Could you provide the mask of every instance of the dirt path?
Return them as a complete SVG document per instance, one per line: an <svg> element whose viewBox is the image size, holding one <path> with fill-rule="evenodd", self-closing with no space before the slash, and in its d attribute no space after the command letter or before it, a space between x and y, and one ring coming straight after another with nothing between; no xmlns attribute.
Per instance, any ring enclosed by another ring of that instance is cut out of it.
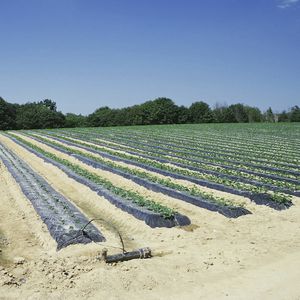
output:
<svg viewBox="0 0 300 300"><path fill-rule="evenodd" d="M264 264L257 268L253 268L233 277L227 278L214 284L208 285L204 292L203 296L207 299L219 299L225 296L231 299L248 299L252 297L254 299L270 299L300 300L300 294L299 282L300 274L300 258L299 251L295 253L287 253L286 256L278 257L271 262Z"/></svg>

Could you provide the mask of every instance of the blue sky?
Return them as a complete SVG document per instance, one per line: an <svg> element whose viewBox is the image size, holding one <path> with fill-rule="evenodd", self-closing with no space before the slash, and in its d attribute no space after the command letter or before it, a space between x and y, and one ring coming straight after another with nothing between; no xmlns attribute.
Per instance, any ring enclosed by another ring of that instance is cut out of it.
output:
<svg viewBox="0 0 300 300"><path fill-rule="evenodd" d="M202 100L213 106L216 102L229 104L238 102L259 107L264 110L271 106L276 110L281 110L300 103L300 0L33 0L0 0L0 96L10 102L22 103L49 98L57 102L59 109L65 112L88 114L101 106L122 107L140 103L158 97L168 97L174 100L177 104L189 106L194 101Z"/></svg>

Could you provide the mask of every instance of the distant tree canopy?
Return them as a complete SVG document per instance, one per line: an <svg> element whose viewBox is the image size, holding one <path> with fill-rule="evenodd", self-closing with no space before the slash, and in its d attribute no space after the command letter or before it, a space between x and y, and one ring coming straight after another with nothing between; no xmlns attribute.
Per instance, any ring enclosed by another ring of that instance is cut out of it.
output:
<svg viewBox="0 0 300 300"><path fill-rule="evenodd" d="M130 125L140 125L163 124L173 124L178 123L178 114L181 110L171 99L165 98L158 98L152 101L148 101L140 105L134 105L134 106L121 109L111 109L106 106L98 109L87 117L87 123L91 126L107 126Z"/></svg>
<svg viewBox="0 0 300 300"><path fill-rule="evenodd" d="M212 112L208 104L202 101L198 102L194 102L189 108L189 115L191 123L210 123L214 121L213 113Z"/></svg>
<svg viewBox="0 0 300 300"><path fill-rule="evenodd" d="M269 107L265 113L264 116L266 121L269 122L275 122L275 115L274 115L271 107Z"/></svg>
<svg viewBox="0 0 300 300"><path fill-rule="evenodd" d="M263 121L263 116L260 110L256 107L244 106L244 109L247 115L248 121L248 122L252 123L253 122L259 122Z"/></svg>
<svg viewBox="0 0 300 300"><path fill-rule="evenodd" d="M86 127L87 125L87 118L81 114L77 115L73 113L67 113L65 116L65 123L64 127L74 128L77 127Z"/></svg>
<svg viewBox="0 0 300 300"><path fill-rule="evenodd" d="M234 104L229 106L228 109L230 110L231 114L233 117L233 122L241 123L245 123L249 122L249 121L245 106L243 104L239 103L238 104Z"/></svg>
<svg viewBox="0 0 300 300"><path fill-rule="evenodd" d="M141 105L141 109L143 113L144 120L144 124L150 124L148 125L155 124L172 124L176 123L177 119L177 114L178 110L177 107L171 99L165 98L158 98L154 100L145 102Z"/></svg>
<svg viewBox="0 0 300 300"><path fill-rule="evenodd" d="M7 102L2 98L0 96L0 130L5 130L14 129L16 126L16 109L14 105Z"/></svg>
<svg viewBox="0 0 300 300"><path fill-rule="evenodd" d="M38 102L37 104L41 105L52 111L56 112L57 111L56 102L53 101L49 99L45 99L45 100Z"/></svg>
<svg viewBox="0 0 300 300"><path fill-rule="evenodd" d="M16 106L16 129L28 129L51 128L57 128L65 126L65 116L60 112L56 112L56 105L54 106L45 105L42 101L37 103L33 102L34 103L28 103L21 105Z"/></svg>
<svg viewBox="0 0 300 300"><path fill-rule="evenodd" d="M228 108L226 104L221 105L223 104L216 103L216 104L212 112L213 114L213 116L214 122L218 123L222 123L226 122L226 114L227 108Z"/></svg>
<svg viewBox="0 0 300 300"><path fill-rule="evenodd" d="M278 122L288 122L289 120L289 113L288 113L284 110L283 112L278 115Z"/></svg>
<svg viewBox="0 0 300 300"><path fill-rule="evenodd" d="M0 130L17 129L28 129L51 128L55 128L64 127L66 123L65 120L65 116L60 112L56 112L56 103L48 99L38 102L33 102L20 105L7 103L4 99L0 98Z"/></svg>
<svg viewBox="0 0 300 300"><path fill-rule="evenodd" d="M118 110L110 109L109 107L105 106L98 109L95 112L88 116L88 124L92 126L113 126L117 124L115 124L116 112Z"/></svg>
<svg viewBox="0 0 300 300"><path fill-rule="evenodd" d="M65 115L57 110L56 102L47 99L37 102L30 102L21 105L9 103L0 97L0 130L21 129L55 128L64 127L111 126L145 125L164 124L206 123L236 123L259 122L300 122L300 109L297 105L293 107L288 111L283 111L278 114L274 114L271 107L265 112L261 112L258 108L245 105L241 103L233 104L229 106L225 104L217 104L212 108L206 103L202 101L198 101L191 104L190 107L181 106L177 106L171 99L163 97L147 101L139 105L117 109L113 109L103 105L88 116L79 115L72 113L68 113Z"/></svg>
<svg viewBox="0 0 300 300"><path fill-rule="evenodd" d="M290 114L290 121L293 122L300 122L300 109L297 105L293 107L292 108Z"/></svg>

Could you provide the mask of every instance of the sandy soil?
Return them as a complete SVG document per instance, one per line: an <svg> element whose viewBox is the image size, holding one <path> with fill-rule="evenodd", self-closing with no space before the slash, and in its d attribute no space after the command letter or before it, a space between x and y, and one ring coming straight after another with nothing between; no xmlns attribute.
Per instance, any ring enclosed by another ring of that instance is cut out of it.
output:
<svg viewBox="0 0 300 300"><path fill-rule="evenodd" d="M250 206L253 214L236 219L228 219L217 213L213 213L187 204L177 204L192 219L192 225L187 228L151 229L142 222L117 209L106 200L82 185L69 178L60 170L36 157L1 135L0 141L13 150L51 183L53 187L62 193L90 218L97 216L108 220L119 230L124 238L126 250L149 246L153 251L153 258L145 260L134 260L113 265L107 265L99 260L99 252L106 246L111 254L119 251L120 244L112 227L100 221L95 224L107 238L107 243L70 246L58 252L55 251L55 246L44 226L4 166L0 163L0 192L1 196L0 217L0 299L75 299L80 297L86 299L272 299L300 299L300 198L294 198L294 206L287 210L279 212L262 206ZM163 201L172 202L171 198Z"/></svg>

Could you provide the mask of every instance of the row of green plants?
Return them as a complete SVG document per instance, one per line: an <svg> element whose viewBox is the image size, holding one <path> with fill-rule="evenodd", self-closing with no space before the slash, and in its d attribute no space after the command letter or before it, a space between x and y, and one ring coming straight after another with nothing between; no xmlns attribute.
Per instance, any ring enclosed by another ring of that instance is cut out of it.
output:
<svg viewBox="0 0 300 300"><path fill-rule="evenodd" d="M83 177L103 187L111 192L116 195L122 198L132 202L141 207L144 207L149 210L159 214L163 217L167 219L173 218L176 212L172 209L168 207L157 202L147 198L134 191L122 188L115 186L113 182L110 181L75 164L65 159L63 159L35 145L16 135L9 134L24 144L28 146L32 149L40 153L46 157L51 159L67 167L71 170L78 175Z"/></svg>
<svg viewBox="0 0 300 300"><path fill-rule="evenodd" d="M150 173L133 168L126 167L117 163L82 151L74 149L56 142L52 140L46 139L40 136L33 136L43 142L57 147L61 149L65 150L71 153L80 155L86 158L88 158L96 162L100 163L113 169L122 171L125 173L129 174L145 179L149 180L151 182L157 183L163 186L179 191L184 192L193 196L200 197L211 202L222 205L227 206L236 206L232 200L226 199L223 197L218 197L211 193L206 192L202 191L195 185L192 187L188 187L182 184L175 183L169 178L162 178L154 175Z"/></svg>
<svg viewBox="0 0 300 300"><path fill-rule="evenodd" d="M266 144L267 137L263 135L263 144L262 140L254 139L251 135L251 140L247 137L239 141L235 134L234 138L233 136L227 134L217 135L210 134L198 136L193 137L186 133L181 135L182 134L170 134L172 133L158 135L152 132L147 137L149 136L153 139L160 139L165 140L169 142L183 142L189 145L200 146L198 147L204 146L212 149L215 144L218 146L218 150L222 150L234 152L236 150L239 152L250 152L259 154L267 156L269 155L270 147L275 150L275 154L288 155L295 159L295 155L299 152L299 148L297 148L287 142L281 143L277 140L275 144L273 139L271 144ZM140 134L131 134L138 138L142 138L146 135ZM123 138L124 134L123 134L118 135Z"/></svg>
<svg viewBox="0 0 300 300"><path fill-rule="evenodd" d="M152 139L152 143L165 141L163 143L169 142L170 144L166 147L172 147L172 145L177 148L184 143L184 147L188 147L190 151L196 152L199 150L204 150L214 155L232 159L233 158L236 160L245 158L249 161L257 162L256 161L258 157L260 161L274 164L278 164L278 160L280 161L280 165L287 164L294 164L298 165L299 161L299 152L294 151L293 153L284 150L280 152L278 149L273 149L273 147L268 149L259 149L255 146L247 145L246 147L246 140L244 146L237 146L232 143L227 141L223 135L221 142L220 140L213 140L206 143L202 141L201 144L196 141L191 140L187 142L185 137L177 137L167 136L170 140L168 141L164 138L159 139L155 137ZM226 145L224 144L224 140L226 140Z"/></svg>
<svg viewBox="0 0 300 300"><path fill-rule="evenodd" d="M238 169L234 170L223 168L219 166L215 166L206 164L197 163L187 159L181 159L173 157L166 155L162 155L155 153L155 157L153 156L153 161L157 157L167 159L171 164L172 162L184 164L188 167L189 166L196 167L220 173L221 174L234 176L237 178L244 178L247 180L252 180L257 181L264 184L270 184L275 186L279 188L284 188L290 190L291 192L295 191L300 190L300 185L282 180L278 180L270 178L266 178L261 176L250 174L242 171ZM67 137L63 135L53 135L51 136L56 137L85 146L89 146L92 147L92 145L88 145L82 141L86 140L95 143L100 142L95 139L88 139L82 138L85 140L75 140ZM130 149L130 151L135 151L136 155L143 154L152 155L154 153L144 152L137 149ZM120 147L120 150L127 151L129 150L124 147ZM104 143L107 148L111 147ZM95 145L97 148L98 146L96 143ZM103 143L101 140L101 146Z"/></svg>
<svg viewBox="0 0 300 300"><path fill-rule="evenodd" d="M286 127L281 128L275 126L271 127L273 130L265 126L254 131L248 130L244 127L238 128L238 126L224 126L223 130L219 131L212 125L205 126L201 125L197 126L194 125L190 126L184 125L186 126L158 127L152 127L150 131L146 128L130 128L130 134L133 136L142 137L146 135L150 137L168 139L172 141L173 139L181 141L190 141L193 143L198 143L207 142L212 145L216 142L221 145L236 148L242 147L246 149L248 145L256 147L268 151L271 147L279 151L286 148L288 152L294 150L298 152L300 144L298 141L300 136L296 134L292 134L290 132L297 133L296 128L291 126L288 132ZM109 131L101 128L97 128L93 131L107 134L125 136L129 132L121 128L115 127L117 128L110 128ZM84 131L90 129L81 129Z"/></svg>
<svg viewBox="0 0 300 300"><path fill-rule="evenodd" d="M197 141L186 142L184 137L180 138L172 137L169 136L164 138L139 136L132 135L127 137L117 138L117 140L122 139L126 144L128 139L132 141L134 139L146 142L150 146L154 146L158 144L163 144L166 151L178 150L185 151L187 154L198 155L202 156L204 151L206 155L221 159L232 160L244 162L248 162L254 164L260 164L278 167L284 167L288 164L294 164L295 170L299 164L299 152L290 157L286 152L280 155L275 151L269 149L267 153L266 150L258 151L255 153L248 151L251 147L249 144L247 151L243 150L235 148L233 144L228 147L222 147L221 143L217 140L211 142L206 145L199 145ZM115 136L113 140L116 140Z"/></svg>
<svg viewBox="0 0 300 300"><path fill-rule="evenodd" d="M155 130L147 133L136 133L131 131L130 134L123 131L120 133L114 134L114 138L144 139L146 138L148 142L152 141L153 142L175 143L179 146L183 144L192 147L198 147L209 151L215 151L224 155L229 154L237 154L254 155L254 157L258 156L262 158L266 158L268 160L274 160L274 157L287 162L294 161L295 164L299 158L299 149L292 150L287 143L283 145L278 146L277 141L270 147L270 145L266 146L261 142L251 143L248 138L238 142L229 135L216 136L208 135L209 136L202 135L197 138L191 138L189 134L180 135L179 133L173 134L169 132L162 134L156 134ZM97 129L92 131L99 134L107 134L101 130ZM88 130L81 129L77 131L85 132Z"/></svg>
<svg viewBox="0 0 300 300"><path fill-rule="evenodd" d="M259 170L265 171L263 167L276 167L280 169L276 172L280 172L281 168L283 173L286 169L286 171L294 170L300 172L298 165L291 161L283 162L278 159L276 161L268 159L263 159L259 158L259 162L248 157L244 157L242 156L238 158L238 155L224 156L224 154L218 153L218 150L213 150L213 152L205 151L208 150L204 147L200 152L195 149L195 151L185 149L181 149L183 144L182 140L180 145L174 146L166 145L166 140L152 140L148 137L143 140L141 136L138 140L140 142L133 142L134 136L126 138L117 138L102 134L98 136L101 138L101 143L103 140L110 141L120 144L127 145L131 145L136 148L143 149L146 151L150 151L156 148L157 144L164 146L160 146L161 150L166 152L192 159L196 157L204 161L211 162L217 162L221 164L232 166L233 165L237 166L246 167L253 170ZM90 132L83 133L82 131L81 135L88 137L92 137L97 138L94 133L88 133ZM287 163L294 163L294 167L287 166ZM67 134L73 134L73 131L68 131ZM146 145L140 144L142 142L148 144ZM216 149L218 145L214 145L214 149ZM248 163L252 164L249 167ZM59 130L58 133L62 133ZM259 155L256 157L260 157Z"/></svg>
<svg viewBox="0 0 300 300"><path fill-rule="evenodd" d="M242 191L246 191L258 194L262 193L269 194L272 200L281 203L285 203L290 202L291 198L290 196L283 193L277 192L270 192L267 188L263 187L259 187L251 184L243 183L233 180L225 178L218 177L214 175L202 173L180 168L173 166L165 164L152 160L114 151L109 150L105 148L93 145L89 145L85 144L85 147L99 151L102 151L120 158L141 163L145 165L151 166L164 171L168 171L168 172L182 175L204 180L209 182L216 183ZM80 145L81 141L78 141L79 146Z"/></svg>
<svg viewBox="0 0 300 300"><path fill-rule="evenodd" d="M288 178L293 179L300 179L300 175L293 174L280 169L271 171L260 167L256 167L247 165L237 164L233 164L229 161L219 161L215 159L204 157L197 159L202 162L193 162L192 159L195 158L191 153L184 152L180 153L173 151L164 151L160 149L156 149L150 146L140 145L138 146L129 140L125 142L116 144L116 141L112 141L101 137L101 139L92 136L87 133L83 134L71 132L60 131L55 134L52 132L48 132L46 131L41 134L54 137L61 138L72 138L78 140L87 141L98 145L100 144L108 148L115 149L127 152L131 151L142 154L149 155L154 155L163 158L179 162L178 159L183 159L185 164L188 164L192 166L196 166L207 169L207 170L218 171L223 169L228 170L226 167L227 166L240 172L254 171L254 172L262 174L270 174ZM219 164L216 166L211 164Z"/></svg>
<svg viewBox="0 0 300 300"><path fill-rule="evenodd" d="M145 147L141 146L142 149L136 147L132 147L121 145L112 145L108 143L103 140L100 141L95 138L91 138L85 135L86 136L80 136L80 140L85 140L96 144L100 144L106 147L111 148L118 148L119 150L126 151L136 152L137 155L142 154L153 156L161 158L166 159L170 161L170 163L174 162L184 164L189 166L202 168L213 171L228 175L243 177L247 179L260 181L268 184L272 184L281 187L287 188L292 190L296 190L300 188L300 187L293 183L286 182L284 179L280 178L280 180L269 178L265 178L264 176L260 176L260 174L270 174L291 179L300 179L300 174L299 176L292 174L281 172L280 170L271 172L271 171L254 168L252 168L246 165L241 165L233 167L230 169L221 166L225 164L221 164L216 167L208 162L194 162L192 159L192 155L188 155L176 153L176 157L172 156L168 152L156 151L150 151ZM259 174L252 174L246 171L253 171ZM54 135L57 137L61 137L61 135ZM65 139L66 137L64 134L63 136ZM77 135L77 139L79 138Z"/></svg>

